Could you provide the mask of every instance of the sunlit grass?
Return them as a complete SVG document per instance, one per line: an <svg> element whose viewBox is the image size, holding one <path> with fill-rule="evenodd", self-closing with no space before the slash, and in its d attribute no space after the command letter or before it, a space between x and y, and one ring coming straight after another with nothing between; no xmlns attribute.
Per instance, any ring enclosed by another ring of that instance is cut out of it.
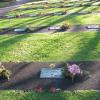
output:
<svg viewBox="0 0 100 100"><path fill-rule="evenodd" d="M61 33L51 34L32 34L8 35L4 35L0 36L0 61L56 61L81 60L99 60L100 56L100 45L99 41L100 37L100 33L98 32L79 32L77 33Z"/></svg>

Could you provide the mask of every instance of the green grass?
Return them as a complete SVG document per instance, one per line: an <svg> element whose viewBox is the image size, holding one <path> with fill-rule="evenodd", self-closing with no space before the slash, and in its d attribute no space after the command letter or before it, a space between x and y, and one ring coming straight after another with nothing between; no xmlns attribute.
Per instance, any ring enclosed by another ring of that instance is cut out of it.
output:
<svg viewBox="0 0 100 100"><path fill-rule="evenodd" d="M76 60L80 61L81 60L100 60L100 41L99 43L100 36L100 32L79 32L77 33L65 33L47 34L34 34L10 35L4 35L0 36L0 61L61 61Z"/></svg>
<svg viewBox="0 0 100 100"><path fill-rule="evenodd" d="M30 92L16 91L12 90L14 91L0 91L0 100L100 100L100 92L96 91L91 91L93 90L89 91L88 90L82 91L72 91L74 92L68 91L62 92L51 94L53 93L45 93L47 92L42 93Z"/></svg>
<svg viewBox="0 0 100 100"><path fill-rule="evenodd" d="M66 23L70 23L71 25L82 24L80 25L91 24L98 24L100 23L100 19L99 15L93 15L89 14L87 15L78 15L80 16L76 15L61 16L50 16L52 17L48 16L42 17L26 18L21 18L15 19L17 18L11 19L4 19L2 20L1 18L0 23L0 28L16 27L26 27L30 25L33 27L44 26L48 25L47 26L57 25L61 25L66 22Z"/></svg>
<svg viewBox="0 0 100 100"><path fill-rule="evenodd" d="M9 2L0 2L0 8L2 8L8 6Z"/></svg>
<svg viewBox="0 0 100 100"><path fill-rule="evenodd" d="M68 14L70 15L60 16L50 16L38 17L28 18L30 17L26 18L22 18L6 19L1 19L0 22L0 28L16 27L26 27L30 25L33 27L44 26L57 25L61 25L66 22L67 24L67 22L71 24L72 25L79 24L83 25L88 24L99 24L100 22L100 17L98 13L98 15L96 14L79 15L74 15ZM80 7L72 8L74 7L66 8L55 8L45 9L41 11L42 10L23 10L25 11L14 10L8 13L7 15L25 14L29 14L36 13L36 14L41 12L43 13L52 12L63 11L67 10L67 12L71 12L75 13L73 12L88 11L99 11L100 9L99 7L94 6L92 7Z"/></svg>
<svg viewBox="0 0 100 100"><path fill-rule="evenodd" d="M46 8L42 10L38 9L26 10L21 10L21 8L18 8L11 11L6 14L7 15L11 15L22 14L20 15L25 14L33 14L31 13L37 14L41 12L41 13L45 13L43 14L50 12L48 13L52 12L53 13L54 12L63 11L67 10L66 11L71 13L71 12L75 13L73 12L82 11L100 11L100 8L98 6L95 6L91 7L76 7L62 8ZM25 7L28 8L34 8L32 7L28 6L30 7Z"/></svg>

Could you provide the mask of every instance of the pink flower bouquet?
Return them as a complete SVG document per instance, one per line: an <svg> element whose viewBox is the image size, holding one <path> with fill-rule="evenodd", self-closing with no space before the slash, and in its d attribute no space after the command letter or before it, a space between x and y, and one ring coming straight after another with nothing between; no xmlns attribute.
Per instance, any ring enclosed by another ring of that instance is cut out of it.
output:
<svg viewBox="0 0 100 100"><path fill-rule="evenodd" d="M74 64L71 65L67 64L67 66L64 71L64 75L67 77L71 77L72 79L73 82L74 80L74 78L78 76L80 76L82 71L78 65Z"/></svg>
<svg viewBox="0 0 100 100"><path fill-rule="evenodd" d="M68 78L68 77L72 79L72 83L73 82L75 78L82 79L86 79L90 77L90 73L88 71L84 70L81 69L79 65L75 64L67 64L67 66L65 66L64 71L64 76Z"/></svg>
<svg viewBox="0 0 100 100"><path fill-rule="evenodd" d="M72 79L73 82L74 78L74 77L81 74L81 70L79 66L75 64L70 65L68 67L68 71L69 75Z"/></svg>

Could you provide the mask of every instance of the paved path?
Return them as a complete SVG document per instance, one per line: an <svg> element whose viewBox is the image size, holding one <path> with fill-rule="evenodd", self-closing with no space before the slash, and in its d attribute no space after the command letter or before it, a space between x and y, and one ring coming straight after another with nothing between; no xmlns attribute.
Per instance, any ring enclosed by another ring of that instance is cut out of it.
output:
<svg viewBox="0 0 100 100"><path fill-rule="evenodd" d="M0 8L0 16L1 16L6 13L13 9L18 7L23 4L29 2L31 0L23 0L13 3L10 4L9 7Z"/></svg>
<svg viewBox="0 0 100 100"><path fill-rule="evenodd" d="M57 88L60 88L64 90L68 89L70 90L79 89L77 90L83 89L81 90L88 89L96 89L100 90L100 62L98 61L82 61L84 62L80 61L82 62L69 62L72 63L81 64L81 67L86 70L87 70L91 73L91 77L86 80L80 81L79 81L72 83L72 81L68 79L40 79L40 72L41 68L46 67L50 67L48 66L52 63L41 62L43 63L36 62L32 62L24 63L26 62L20 63L13 63L11 62L7 63L3 63L3 66L4 64L6 68L12 71L12 75L9 81L8 82L0 83L0 89L23 89L21 90L33 89L37 86L40 85L45 86L43 87L48 88L52 86L53 86ZM60 63L55 63L56 65L56 67L62 67L64 63L62 63L58 62Z"/></svg>

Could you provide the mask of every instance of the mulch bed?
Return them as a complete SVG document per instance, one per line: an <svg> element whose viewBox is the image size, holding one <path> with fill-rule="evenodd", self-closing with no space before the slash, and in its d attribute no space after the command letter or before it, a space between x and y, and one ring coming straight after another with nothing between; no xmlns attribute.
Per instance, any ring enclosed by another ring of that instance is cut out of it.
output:
<svg viewBox="0 0 100 100"><path fill-rule="evenodd" d="M49 62L22 62L18 63L14 62L4 62L3 64L6 68L12 72L12 75L9 81L1 82L0 83L0 87L1 91L3 88L4 90L7 89L13 89L28 90L32 90L36 87L41 85L42 86L46 88L48 88L52 86L58 88L62 89L63 90L75 90L94 89L99 90L100 88L100 61L79 61L77 62L73 61L68 63L72 63L81 64L81 68L89 71L91 75L91 77L85 80L80 80L82 81L77 80L72 83L72 81L68 79L40 79L40 72L41 68L47 67L48 68L51 63ZM57 68L60 67L61 67L66 63L60 62L58 63L54 62L55 63Z"/></svg>

